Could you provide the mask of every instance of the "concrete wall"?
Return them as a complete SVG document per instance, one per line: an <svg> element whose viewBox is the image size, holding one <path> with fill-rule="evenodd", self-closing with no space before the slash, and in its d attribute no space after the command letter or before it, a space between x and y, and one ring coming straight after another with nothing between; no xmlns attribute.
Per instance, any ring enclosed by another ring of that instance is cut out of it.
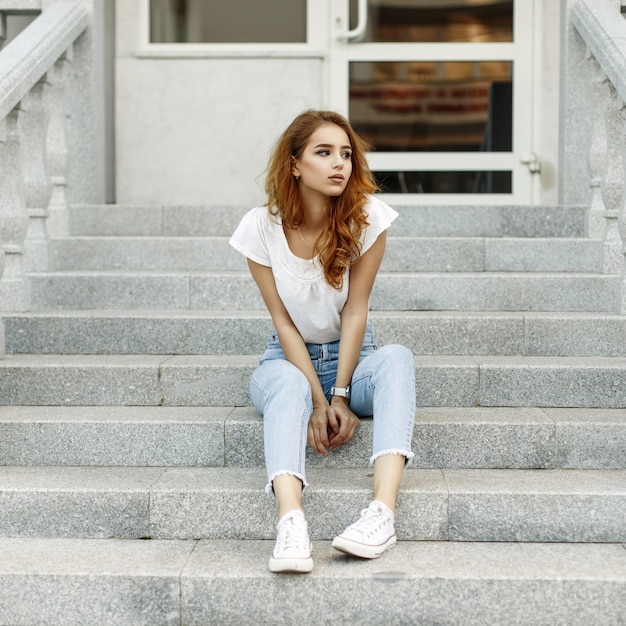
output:
<svg viewBox="0 0 626 626"><path fill-rule="evenodd" d="M560 35L561 19L560 2L556 0L542 0L537 3L539 24L541 29L539 33L540 40L536 49L537 54L535 84L538 91L534 100L536 105L534 140L536 153L542 165L539 184L537 204L548 205L555 205L559 203L559 129L560 103L560 73L561 39Z"/></svg>
<svg viewBox="0 0 626 626"><path fill-rule="evenodd" d="M564 0L561 4L562 18L562 30L561 79L560 83L561 101L560 132L560 168L559 173L560 201L565 204L586 204L589 198L589 190L587 182L587 157L591 121L589 113L589 103L580 95L586 92L580 81L585 80L586 56L586 46L571 24L569 18L571 10L576 0Z"/></svg>
<svg viewBox="0 0 626 626"><path fill-rule="evenodd" d="M105 121L104 125L105 159L105 200L110 203L115 202L115 74L115 3L108 0L104 6L104 52L104 90L105 94L104 107Z"/></svg>
<svg viewBox="0 0 626 626"><path fill-rule="evenodd" d="M137 56L139 15L136 2L118 0L116 15L117 32L116 81L116 202L138 204L250 205L263 201L263 175L270 147L291 119L305 108L321 106L322 76L322 60L315 58L154 58Z"/></svg>

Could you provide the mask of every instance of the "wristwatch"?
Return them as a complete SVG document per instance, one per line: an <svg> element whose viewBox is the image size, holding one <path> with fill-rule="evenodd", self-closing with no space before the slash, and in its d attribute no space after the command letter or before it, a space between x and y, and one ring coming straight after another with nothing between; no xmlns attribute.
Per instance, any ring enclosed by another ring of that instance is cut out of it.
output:
<svg viewBox="0 0 626 626"><path fill-rule="evenodd" d="M346 400L350 400L350 387L337 387L333 386L332 388L331 386L331 396L338 396L346 398Z"/></svg>

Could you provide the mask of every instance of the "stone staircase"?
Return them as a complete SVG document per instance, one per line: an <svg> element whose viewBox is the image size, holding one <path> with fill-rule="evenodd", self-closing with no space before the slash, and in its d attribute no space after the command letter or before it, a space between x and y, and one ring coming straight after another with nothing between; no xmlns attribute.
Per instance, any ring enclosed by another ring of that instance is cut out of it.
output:
<svg viewBox="0 0 626 626"><path fill-rule="evenodd" d="M397 528L400 544L378 561L361 562L331 550L329 540L369 502L371 419L364 419L355 440L327 459L309 453L311 487L304 499L314 546L315 571L309 576L276 576L266 568L274 537L275 508L263 491L262 421L249 404L248 381L271 325L243 259L226 244L244 208L83 206L71 209L71 237L50 240L50 272L31 274L33 311L3 314L7 354L0 367L0 625L29 624L331 624L623 624L626 613L626 316L615 315L619 277L602 273L602 241L585 238L585 209L574 207L403 207L390 232L387 254L372 296L372 318L379 343L400 342L414 350L417 376L416 461L404 475Z"/></svg>

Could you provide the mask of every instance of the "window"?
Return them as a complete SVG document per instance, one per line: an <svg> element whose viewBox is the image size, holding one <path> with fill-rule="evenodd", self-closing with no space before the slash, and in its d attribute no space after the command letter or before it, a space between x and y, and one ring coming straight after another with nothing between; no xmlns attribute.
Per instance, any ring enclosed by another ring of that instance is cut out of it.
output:
<svg viewBox="0 0 626 626"><path fill-rule="evenodd" d="M307 0L150 0L150 43L202 43L225 44L307 43Z"/></svg>

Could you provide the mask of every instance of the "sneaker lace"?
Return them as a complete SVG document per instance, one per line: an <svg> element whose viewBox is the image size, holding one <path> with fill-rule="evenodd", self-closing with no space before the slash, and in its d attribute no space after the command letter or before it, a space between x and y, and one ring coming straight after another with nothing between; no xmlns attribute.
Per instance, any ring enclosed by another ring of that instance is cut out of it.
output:
<svg viewBox="0 0 626 626"><path fill-rule="evenodd" d="M356 531L362 533L363 536L368 537L374 534L388 522L388 517L383 510L371 507L361 511L361 516L357 521L352 524L351 528Z"/></svg>
<svg viewBox="0 0 626 626"><path fill-rule="evenodd" d="M306 523L296 523L294 518L286 518L280 526L277 539L277 552L282 552L289 549L294 548L300 551L305 551L309 549L309 538Z"/></svg>

